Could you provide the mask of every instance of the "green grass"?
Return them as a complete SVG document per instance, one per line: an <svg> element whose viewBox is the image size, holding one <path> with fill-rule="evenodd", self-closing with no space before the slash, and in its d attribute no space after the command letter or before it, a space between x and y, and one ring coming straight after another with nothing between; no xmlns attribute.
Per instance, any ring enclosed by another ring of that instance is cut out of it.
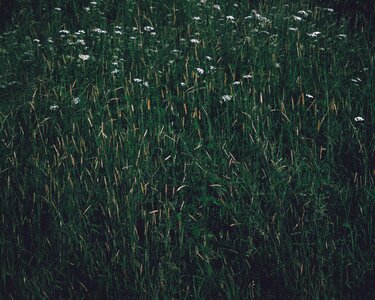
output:
<svg viewBox="0 0 375 300"><path fill-rule="evenodd" d="M237 2L213 1L117 1L111 0L81 6L60 1L42 1L31 9L25 3L16 9L17 15L0 36L0 100L1 294L10 299L106 298L111 299L210 299L300 298L304 299L369 298L374 295L375 236L373 231L375 207L374 173L375 169L374 102L374 35L372 27L352 28L344 18L338 22L334 13L301 0L287 5L282 1ZM89 55L86 61L80 55Z"/></svg>

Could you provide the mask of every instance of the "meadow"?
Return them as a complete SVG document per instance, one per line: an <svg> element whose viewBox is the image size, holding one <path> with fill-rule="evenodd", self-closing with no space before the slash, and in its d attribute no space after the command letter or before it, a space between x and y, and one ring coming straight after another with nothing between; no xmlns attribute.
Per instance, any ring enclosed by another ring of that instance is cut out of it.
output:
<svg viewBox="0 0 375 300"><path fill-rule="evenodd" d="M339 17L333 8L309 1L217 1L169 0L75 2L74 1L17 1L13 18L0 34L0 108L1 294L6 299L237 299L369 299L375 296L375 235L374 230L375 202L374 67L375 37L373 27L365 23L354 27L344 15Z"/></svg>

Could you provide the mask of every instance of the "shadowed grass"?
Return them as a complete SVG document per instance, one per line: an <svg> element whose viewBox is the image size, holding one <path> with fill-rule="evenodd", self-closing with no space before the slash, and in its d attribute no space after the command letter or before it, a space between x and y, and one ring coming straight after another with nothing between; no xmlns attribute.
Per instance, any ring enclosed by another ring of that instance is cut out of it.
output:
<svg viewBox="0 0 375 300"><path fill-rule="evenodd" d="M16 9L14 21L0 37L0 125L1 247L1 293L9 298L191 298L204 299L216 297L232 299L281 298L367 298L373 296L374 262L374 152L374 37L370 26L357 31L350 29L348 19L338 22L334 12L302 1L287 5L282 1L237 2L172 1L111 1L73 5L60 1L41 2L36 6Z"/></svg>

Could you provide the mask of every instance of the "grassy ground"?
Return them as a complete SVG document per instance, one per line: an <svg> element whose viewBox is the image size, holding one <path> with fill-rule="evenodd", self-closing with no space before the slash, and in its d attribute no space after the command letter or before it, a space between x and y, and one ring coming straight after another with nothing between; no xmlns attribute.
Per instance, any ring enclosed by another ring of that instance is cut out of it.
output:
<svg viewBox="0 0 375 300"><path fill-rule="evenodd" d="M375 210L374 167L375 140L374 135L374 33L370 27L352 28L344 18L338 22L334 11L302 1L286 4L282 1L239 2L225 1L112 1L88 2L82 6L59 1L41 1L29 8L25 3L16 9L17 17L0 36L0 100L1 294L10 299L71 298L200 299L217 298L238 299L276 298L367 298L375 295L375 237L373 223Z"/></svg>

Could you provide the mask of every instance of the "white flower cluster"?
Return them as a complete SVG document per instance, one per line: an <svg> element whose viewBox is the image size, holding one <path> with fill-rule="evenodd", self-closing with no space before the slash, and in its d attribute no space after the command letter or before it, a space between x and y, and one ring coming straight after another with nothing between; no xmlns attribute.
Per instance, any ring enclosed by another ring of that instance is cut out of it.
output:
<svg viewBox="0 0 375 300"><path fill-rule="evenodd" d="M84 61L88 60L90 57L89 55L81 54L79 54L79 58Z"/></svg>

